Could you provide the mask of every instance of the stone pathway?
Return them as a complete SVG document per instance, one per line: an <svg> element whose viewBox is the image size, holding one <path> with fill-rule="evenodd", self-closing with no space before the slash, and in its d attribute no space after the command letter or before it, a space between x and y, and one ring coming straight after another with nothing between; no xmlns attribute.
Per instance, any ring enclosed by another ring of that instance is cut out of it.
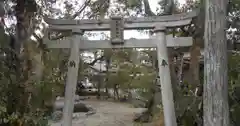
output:
<svg viewBox="0 0 240 126"><path fill-rule="evenodd" d="M135 114L138 113L140 113L145 110L142 108L135 108L131 107L131 105L123 103L110 102L106 101L100 101L94 100L92 101L83 101L83 103L84 103L91 106L95 109L96 109L96 114L95 114L88 116L84 115L87 113L76 113L74 114L73 125L71 126L133 126L134 124L132 120ZM61 126L61 124L62 123L58 122L53 123L52 121L51 126Z"/></svg>

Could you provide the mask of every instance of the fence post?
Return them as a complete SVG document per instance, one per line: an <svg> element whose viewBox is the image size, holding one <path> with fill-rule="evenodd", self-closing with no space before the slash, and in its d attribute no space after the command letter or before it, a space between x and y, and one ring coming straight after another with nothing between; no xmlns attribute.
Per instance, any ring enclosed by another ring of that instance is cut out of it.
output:
<svg viewBox="0 0 240 126"><path fill-rule="evenodd" d="M156 26L154 30L154 33L156 33L156 36L153 38L157 39L157 55L159 71L158 73L160 78L161 89L162 95L162 101L164 112L164 120L165 126L177 126L175 112L173 97L172 87L170 74L170 70L168 60L168 56L166 40L166 28L163 26Z"/></svg>
<svg viewBox="0 0 240 126"><path fill-rule="evenodd" d="M68 68L66 84L65 89L64 107L63 112L63 119L62 126L72 126L72 117L74 106L74 99L76 90L78 75L80 55L79 54L79 48L80 42L82 39L83 32L79 29L74 29L76 30L72 30L73 37L72 35L71 40L71 48L70 55L68 63Z"/></svg>

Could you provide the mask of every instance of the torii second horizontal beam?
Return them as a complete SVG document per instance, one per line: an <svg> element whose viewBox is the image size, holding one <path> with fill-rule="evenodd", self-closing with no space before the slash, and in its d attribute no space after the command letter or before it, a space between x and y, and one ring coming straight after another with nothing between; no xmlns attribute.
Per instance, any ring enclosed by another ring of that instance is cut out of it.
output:
<svg viewBox="0 0 240 126"><path fill-rule="evenodd" d="M85 40L81 41L79 49L95 49L114 48L156 48L157 42L160 42L155 39L128 39L127 41L126 39L124 45L111 45L111 42L108 40ZM180 37L174 38L170 35L168 35L167 37L166 35L167 43L167 47L184 47L191 46L192 44L192 37ZM67 39L59 40L52 40L44 39L44 43L46 43L47 47L50 48L70 48L71 44L71 39L69 38L65 38Z"/></svg>

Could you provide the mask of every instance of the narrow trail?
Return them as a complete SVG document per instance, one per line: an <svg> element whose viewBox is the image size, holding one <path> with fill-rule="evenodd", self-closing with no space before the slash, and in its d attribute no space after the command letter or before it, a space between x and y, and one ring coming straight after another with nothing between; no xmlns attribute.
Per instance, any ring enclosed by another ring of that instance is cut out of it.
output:
<svg viewBox="0 0 240 126"><path fill-rule="evenodd" d="M73 125L71 126L133 126L134 124L134 122L132 120L134 116L136 113L140 113L146 109L142 108L132 108L130 104L114 102L104 101L92 100L90 101L84 101L82 102L88 105L89 105L96 110L96 114L95 114L88 116L84 115L87 113L74 113ZM61 126L61 122L57 122L53 123L52 121L51 126Z"/></svg>

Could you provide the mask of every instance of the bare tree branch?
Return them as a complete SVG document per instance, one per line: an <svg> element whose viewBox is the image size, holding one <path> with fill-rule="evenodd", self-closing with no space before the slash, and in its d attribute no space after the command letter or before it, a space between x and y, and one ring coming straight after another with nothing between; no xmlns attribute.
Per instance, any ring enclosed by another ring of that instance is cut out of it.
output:
<svg viewBox="0 0 240 126"><path fill-rule="evenodd" d="M87 2L86 0L84 4L80 9L80 10L75 13L72 17L71 19L74 19L82 13L90 3L91 1L92 0L87 0Z"/></svg>
<svg viewBox="0 0 240 126"><path fill-rule="evenodd" d="M39 42L42 41L42 40L34 31L33 34L32 34L34 38L37 38L35 39Z"/></svg>
<svg viewBox="0 0 240 126"><path fill-rule="evenodd" d="M149 2L148 0L143 0L145 11L145 15L148 16L156 16L152 11L150 7Z"/></svg>
<svg viewBox="0 0 240 126"><path fill-rule="evenodd" d="M74 19L82 13L90 3L91 1L92 0L89 0L85 1L85 2L80 9L81 10L79 10L73 15L72 16L71 20L72 19ZM63 38L67 36L70 36L66 33L60 33L55 37L50 39L53 40L57 40Z"/></svg>
<svg viewBox="0 0 240 126"><path fill-rule="evenodd" d="M102 56L101 57L94 59L95 60L90 63L88 63L88 65L93 66L97 61L102 60L106 57Z"/></svg>

